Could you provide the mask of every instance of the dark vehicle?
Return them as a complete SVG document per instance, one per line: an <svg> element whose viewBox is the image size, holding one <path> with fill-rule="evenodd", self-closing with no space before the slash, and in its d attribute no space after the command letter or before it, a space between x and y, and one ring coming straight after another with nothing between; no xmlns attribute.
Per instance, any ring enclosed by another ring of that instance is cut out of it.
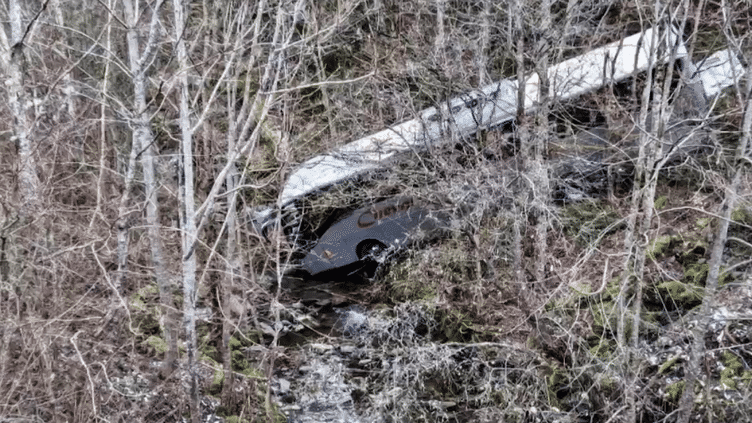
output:
<svg viewBox="0 0 752 423"><path fill-rule="evenodd" d="M332 270L348 268L359 265L363 266L377 261L391 251L395 251L407 245L415 233L433 231L449 223L446 218L425 208L415 206L413 199L405 197L383 201L357 210L330 226L302 261L302 269L313 275Z"/></svg>

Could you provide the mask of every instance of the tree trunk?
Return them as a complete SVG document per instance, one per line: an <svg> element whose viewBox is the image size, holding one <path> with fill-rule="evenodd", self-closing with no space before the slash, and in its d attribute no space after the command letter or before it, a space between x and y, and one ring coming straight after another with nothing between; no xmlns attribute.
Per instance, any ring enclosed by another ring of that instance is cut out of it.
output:
<svg viewBox="0 0 752 423"><path fill-rule="evenodd" d="M173 284L165 265L160 227L157 191L158 187L154 163L154 138L146 102L147 83L146 76L149 64L156 48L156 39L158 32L159 10L164 0L160 0L151 8L152 18L148 35L142 53L139 46L138 19L142 16L138 9L138 1L123 0L126 22L128 29L126 34L129 63L133 86L133 144L138 150L143 173L146 201L146 222L151 253L151 259L158 288L164 317L163 329L165 340L168 346L163 369L163 376L167 375L175 368L177 355L177 317L172 295Z"/></svg>
<svg viewBox="0 0 752 423"><path fill-rule="evenodd" d="M635 160L635 176L630 208L624 242L625 258L620 290L617 300L618 319L617 324L617 343L622 361L622 368L626 375L625 401L627 406L626 422L636 422L638 412L637 381L638 356L641 322L642 300L645 268L653 219L654 204L659 172L666 161L662 146L665 130L670 116L669 99L668 93L672 82L672 73L670 72L676 59L676 51L672 50L668 65L656 68L659 56L669 53L661 46L667 45L668 32L654 31L652 39L643 41L649 48L649 64L641 99L641 106L638 119L639 137L638 156ZM657 4L654 12L655 20L660 22L662 13ZM626 334L630 333L629 342Z"/></svg>
<svg viewBox="0 0 752 423"><path fill-rule="evenodd" d="M546 279L546 271L548 251L547 244L549 221L550 192L548 170L544 160L544 155L547 148L550 130L549 125L550 105L548 69L549 53L551 46L547 38L552 30L551 25L551 0L543 0L540 5L540 19L539 26L541 34L534 54L536 58L536 71L539 80L538 93L538 107L536 112L535 129L535 136L530 145L532 149L527 156L531 161L531 179L533 183L533 196L532 207L535 220L536 237L535 278L539 289L543 289Z"/></svg>
<svg viewBox="0 0 752 423"><path fill-rule="evenodd" d="M723 252L728 236L728 231L743 175L748 164L749 150L752 143L752 67L747 67L746 78L745 109L742 122L740 142L735 155L732 181L726 192L724 201L719 214L721 218L719 224L718 233L714 240L709 265L709 269L699 315L699 323L694 327L692 344L687 365L687 376L683 393L679 405L679 423L689 423L694 402L694 389L695 382L700 375L706 351L705 338L714 306L715 297L718 289L720 270L722 264Z"/></svg>
<svg viewBox="0 0 752 423"><path fill-rule="evenodd" d="M19 173L18 179L21 208L18 215L24 220L34 218L34 213L38 210L40 199L40 182L36 172L37 166L28 132L27 112L24 77L24 65L25 61L24 44L25 28L23 24L22 10L19 0L10 0L9 9L11 36L9 42L5 35L5 30L1 31L4 50L2 54L3 64L9 80L5 81L8 93L8 103L13 119L12 128L19 159Z"/></svg>
<svg viewBox="0 0 752 423"><path fill-rule="evenodd" d="M182 186L180 187L183 213L183 221L181 227L182 253L183 293L184 300L183 305L184 323L186 334L186 345L188 364L188 370L190 377L188 391L192 423L199 423L201 416L198 380L197 361L198 350L196 328L196 303L197 297L196 274L196 260L195 247L197 236L195 217L192 127L190 117L188 76L187 72L190 66L183 37L186 17L185 12L185 3L181 0L176 0L173 5L174 9L176 46L179 70L178 76L180 93L179 97L180 116L179 120L181 131Z"/></svg>
<svg viewBox="0 0 752 423"><path fill-rule="evenodd" d="M104 102L100 106L100 128L99 151L99 170L97 179L96 200L96 205L88 228L93 228L95 222L98 218L105 222L106 218L102 215L103 190L104 177L106 166L107 126L108 106ZM104 52L102 53L104 64L101 93L103 98L108 98L108 94L110 74L111 49L112 15L108 13L104 38ZM112 9L112 0L108 0L107 8ZM120 242L120 231L118 228L118 245ZM125 187L130 187L128 180ZM132 177L130 183L132 185Z"/></svg>

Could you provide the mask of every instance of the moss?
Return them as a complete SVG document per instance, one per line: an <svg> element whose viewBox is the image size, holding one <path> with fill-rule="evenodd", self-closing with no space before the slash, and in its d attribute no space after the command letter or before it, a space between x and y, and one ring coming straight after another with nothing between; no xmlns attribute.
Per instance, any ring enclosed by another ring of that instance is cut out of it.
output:
<svg viewBox="0 0 752 423"><path fill-rule="evenodd" d="M616 350L616 344L613 340L606 339L603 337L597 337L595 345L590 348L589 351L592 356L599 358L605 361L609 361Z"/></svg>
<svg viewBox="0 0 752 423"><path fill-rule="evenodd" d="M476 257L471 257L469 253L464 249L459 240L451 240L450 242L442 245L440 250L439 265L443 273L451 283L462 283L470 280L474 280L480 275L475 275L475 263Z"/></svg>
<svg viewBox="0 0 752 423"><path fill-rule="evenodd" d="M706 263L694 263L687 266L684 272L683 280L685 283L692 284L699 286L704 285L708 275L709 271L709 265Z"/></svg>
<svg viewBox="0 0 752 423"><path fill-rule="evenodd" d="M150 335L143 343L147 345L153 349L157 354L161 355L167 352L168 346L165 340L160 337L154 335Z"/></svg>
<svg viewBox="0 0 752 423"><path fill-rule="evenodd" d="M147 311L147 305L146 305L149 301L150 297L154 297L158 295L158 289L156 284L151 284L141 288L133 294L130 298L130 306L135 309L141 311Z"/></svg>
<svg viewBox="0 0 752 423"><path fill-rule="evenodd" d="M747 208L743 206L739 206L732 211L731 216L732 221L749 226L752 226L752 212Z"/></svg>
<svg viewBox="0 0 752 423"><path fill-rule="evenodd" d="M556 367L550 367L550 373L546 378L549 402L552 406L558 407L559 403L560 391L566 387L569 381L568 375L563 369Z"/></svg>
<svg viewBox="0 0 752 423"><path fill-rule="evenodd" d="M140 338L145 341L145 337L152 335L159 335L163 332L160 323L161 311L161 307L159 306L158 291L156 284L151 284L141 288L129 297L129 306L132 311L133 321Z"/></svg>
<svg viewBox="0 0 752 423"><path fill-rule="evenodd" d="M232 336L230 338L228 343L231 351L231 365L233 370L252 378L262 378L263 376L258 369L255 368L247 359L243 350L247 346L253 345L252 341ZM217 351L213 348L210 348L209 351Z"/></svg>
<svg viewBox="0 0 752 423"><path fill-rule="evenodd" d="M439 329L449 342L465 342L469 341L473 332L473 323L471 319L461 313L460 311L450 309L437 311L437 319L439 322Z"/></svg>
<svg viewBox="0 0 752 423"><path fill-rule="evenodd" d="M668 202L668 200L667 196L659 196L654 202L654 208L657 210L661 210L665 208Z"/></svg>
<svg viewBox="0 0 752 423"><path fill-rule="evenodd" d="M448 285L459 286L479 279L477 272L479 258L468 253L462 241L457 239L449 239L440 245L437 258L436 250L418 252L392 267L385 280L389 288L390 297L394 302L417 301L430 301L436 297L439 287Z"/></svg>
<svg viewBox="0 0 752 423"><path fill-rule="evenodd" d="M221 367L215 368L215 369L212 381L208 389L208 393L211 395L219 395L222 391L225 375L223 370Z"/></svg>
<svg viewBox="0 0 752 423"><path fill-rule="evenodd" d="M599 374L597 380L597 384L600 389L605 392L612 392L616 389L617 385L616 381L612 378L602 374Z"/></svg>
<svg viewBox="0 0 752 423"><path fill-rule="evenodd" d="M646 254L649 259L654 260L663 256L670 251L671 247L682 240L678 237L671 236L665 235L667 236L662 236L654 240L650 248Z"/></svg>
<svg viewBox="0 0 752 423"><path fill-rule="evenodd" d="M615 333L616 331L618 316L616 309L616 303L613 301L604 301L592 305L590 309L593 316L593 322L594 330L601 332L611 332Z"/></svg>
<svg viewBox="0 0 752 423"><path fill-rule="evenodd" d="M601 295L601 300L612 300L617 298L619 294L620 288L621 290L620 283L620 277L616 276L611 279L607 284L606 288Z"/></svg>
<svg viewBox="0 0 752 423"><path fill-rule="evenodd" d="M674 356L661 365L658 371L659 374L663 374L667 373L672 370L675 366L675 365L679 360L680 356Z"/></svg>
<svg viewBox="0 0 752 423"><path fill-rule="evenodd" d="M232 370L236 372L240 373L250 378L263 380L265 377L261 371L254 367L246 358L242 351L234 350L231 355Z"/></svg>
<svg viewBox="0 0 752 423"><path fill-rule="evenodd" d="M201 351L205 354L216 359L217 359L221 356L220 355L217 349L214 345L209 344L205 344L201 347Z"/></svg>
<svg viewBox="0 0 752 423"><path fill-rule="evenodd" d="M146 312L133 316L133 320L137 331L140 336L161 334L161 327L159 321L159 312L156 307L152 307L151 312Z"/></svg>
<svg viewBox="0 0 752 423"><path fill-rule="evenodd" d="M266 416L262 417L257 416L257 418L252 420L248 418L244 418L236 415L229 416L224 416L224 423L247 423L259 421L267 421ZM274 423L279 422L285 422L287 419L280 419L279 415L282 414L276 409L273 411L277 414L274 414L271 421Z"/></svg>
<svg viewBox="0 0 752 423"><path fill-rule="evenodd" d="M212 367L217 368L221 367L219 363L213 358L212 357L202 353L200 353L199 356L199 361L204 361L210 364Z"/></svg>
<svg viewBox="0 0 752 423"><path fill-rule="evenodd" d="M237 337L233 336L231 336L228 343L230 349L233 350L239 349L243 347L244 346L242 342Z"/></svg>
<svg viewBox="0 0 752 423"><path fill-rule="evenodd" d="M390 292L393 301L397 302L410 301L425 301L430 300L436 297L436 290L433 284L420 282L415 279L405 278L398 278L390 283L391 287Z"/></svg>
<svg viewBox="0 0 752 423"><path fill-rule="evenodd" d="M250 371L251 367L245 356L242 351L234 350L231 354L232 371L233 370L244 374Z"/></svg>
<svg viewBox="0 0 752 423"><path fill-rule="evenodd" d="M705 229L711 223L711 219L709 218L700 218L695 222L695 226L699 229Z"/></svg>
<svg viewBox="0 0 752 423"><path fill-rule="evenodd" d="M685 381L682 380L666 386L665 392L666 400L667 400L673 403L678 403L682 395L685 388Z"/></svg>
<svg viewBox="0 0 752 423"><path fill-rule="evenodd" d="M744 371L740 377L740 381L742 384L742 386L747 388L748 389L752 388L752 370L746 370L748 371Z"/></svg>
<svg viewBox="0 0 752 423"><path fill-rule="evenodd" d="M740 375L743 369L743 365L737 356L729 351L724 351L721 358L721 361L725 367L720 374L720 383L728 389L734 390L737 389L737 382L736 377Z"/></svg>
<svg viewBox="0 0 752 423"><path fill-rule="evenodd" d="M594 246L602 237L620 228L622 226L617 224L620 217L616 210L605 202L590 200L566 206L561 209L560 216L562 224L565 234L575 239L578 244L584 247Z"/></svg>
<svg viewBox="0 0 752 423"><path fill-rule="evenodd" d="M658 295L665 304L671 308L688 310L698 305L702 300L704 288L696 285L674 280L660 282L655 288Z"/></svg>
<svg viewBox="0 0 752 423"><path fill-rule="evenodd" d="M593 318L593 329L596 334L603 334L604 336L617 333L619 316L616 303L613 301L604 301L593 305L590 308ZM660 312L649 311L643 308L640 313L641 331L645 331L645 333L654 333L660 329L657 323ZM633 312L631 306L625 312L625 337L629 339L633 326Z"/></svg>
<svg viewBox="0 0 752 423"><path fill-rule="evenodd" d="M706 241L699 239L695 239L683 244L681 253L679 254L678 261L685 265L696 263L702 260L705 256L708 246Z"/></svg>
<svg viewBox="0 0 752 423"><path fill-rule="evenodd" d="M146 311L147 308L145 303L141 297L140 296L133 294L135 295L131 297L129 304L132 310L139 311Z"/></svg>
<svg viewBox="0 0 752 423"><path fill-rule="evenodd" d="M208 393L211 395L217 395L221 393L222 387L224 380L224 370L222 364L221 366L217 360L215 360L212 356L205 354L202 350L199 355L199 361L207 363L214 371L211 384L208 389Z"/></svg>

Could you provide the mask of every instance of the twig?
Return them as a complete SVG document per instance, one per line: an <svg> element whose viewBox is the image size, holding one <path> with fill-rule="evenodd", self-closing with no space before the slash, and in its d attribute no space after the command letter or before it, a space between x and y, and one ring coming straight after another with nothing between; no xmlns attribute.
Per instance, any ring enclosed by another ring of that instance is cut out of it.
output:
<svg viewBox="0 0 752 423"><path fill-rule="evenodd" d="M301 85L295 87L287 88L272 91L268 91L258 92L261 94L276 94L283 93L314 87L322 87L332 85L339 85L352 83L372 76L375 74L375 70L365 75L352 79L347 80L327 81Z"/></svg>
<svg viewBox="0 0 752 423"><path fill-rule="evenodd" d="M655 213L658 215L674 211L683 210L692 210L717 218L721 220L727 220L723 216L704 210L700 208L689 206L683 206L667 209L662 210ZM729 219L729 221L737 225L744 227L748 229L752 229L752 226L744 224L740 222Z"/></svg>
<svg viewBox="0 0 752 423"><path fill-rule="evenodd" d="M100 260L92 243L91 247L92 253L108 285L116 295L121 305L125 311L128 318L128 328L131 333L135 336L137 336L137 332L132 325L132 320L127 304L123 298L119 291L115 286L110 277L106 269ZM107 325L108 321L103 324Z"/></svg>
<svg viewBox="0 0 752 423"><path fill-rule="evenodd" d="M82 331L77 331L69 340L73 345L78 355L79 359L81 363L85 368L90 385L90 392L92 403L92 407L95 418L98 414L97 411L95 397L94 388L94 384L91 375L89 367L85 362L83 357L75 341L77 337Z"/></svg>

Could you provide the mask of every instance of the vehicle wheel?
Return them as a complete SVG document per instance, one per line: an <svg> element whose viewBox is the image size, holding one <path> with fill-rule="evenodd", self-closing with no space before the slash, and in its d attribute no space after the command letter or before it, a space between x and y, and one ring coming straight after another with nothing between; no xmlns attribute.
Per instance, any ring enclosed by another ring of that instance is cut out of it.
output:
<svg viewBox="0 0 752 423"><path fill-rule="evenodd" d="M357 256L359 260L369 259L374 260L381 256L387 249L386 245L376 240L366 240L357 245L356 252Z"/></svg>

